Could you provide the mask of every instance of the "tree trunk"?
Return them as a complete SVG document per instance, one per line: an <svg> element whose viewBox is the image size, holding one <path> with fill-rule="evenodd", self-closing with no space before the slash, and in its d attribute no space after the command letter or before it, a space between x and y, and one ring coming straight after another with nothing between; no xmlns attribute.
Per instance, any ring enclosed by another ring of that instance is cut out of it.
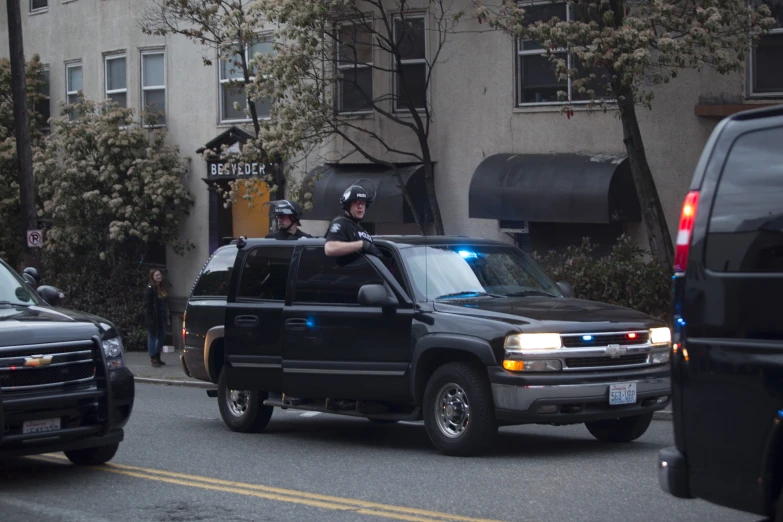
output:
<svg viewBox="0 0 783 522"><path fill-rule="evenodd" d="M32 164L32 155L26 87L26 80L20 5L20 0L7 0L8 28L14 114L17 160L18 158L18 180L20 188L21 230L22 251L25 252L25 263L40 269L40 249L27 247L27 231L37 229L37 214L35 206L35 191Z"/></svg>
<svg viewBox="0 0 783 522"><path fill-rule="evenodd" d="M444 235L445 233L436 192L435 188L434 173L434 166L431 157L428 144L425 140L420 140L421 144L424 169L425 188L435 224L435 231L436 235Z"/></svg>
<svg viewBox="0 0 783 522"><path fill-rule="evenodd" d="M623 128L624 142L629 160L631 172L641 206L649 242L650 250L654 259L665 267L672 268L674 254L672 240L651 171L648 163L636 113L632 91L627 87L619 87L615 89Z"/></svg>

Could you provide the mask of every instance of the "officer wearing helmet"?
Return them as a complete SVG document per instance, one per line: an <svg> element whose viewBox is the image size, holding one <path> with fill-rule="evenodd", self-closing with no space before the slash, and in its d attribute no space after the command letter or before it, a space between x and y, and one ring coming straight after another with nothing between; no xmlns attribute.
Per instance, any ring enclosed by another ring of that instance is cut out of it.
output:
<svg viewBox="0 0 783 522"><path fill-rule="evenodd" d="M302 214L301 208L295 201L283 200L273 202L274 206L273 213L277 220L278 224L278 232L267 234L266 238L270 238L282 240L296 240L300 238L309 238L313 237L297 228L301 225L299 220Z"/></svg>
<svg viewBox="0 0 783 522"><path fill-rule="evenodd" d="M374 244L372 236L361 227L360 223L373 199L367 190L360 185L354 184L347 189L340 198L340 203L344 211L344 215L336 217L330 224L326 236L325 255L336 257L361 252L381 257L381 253Z"/></svg>

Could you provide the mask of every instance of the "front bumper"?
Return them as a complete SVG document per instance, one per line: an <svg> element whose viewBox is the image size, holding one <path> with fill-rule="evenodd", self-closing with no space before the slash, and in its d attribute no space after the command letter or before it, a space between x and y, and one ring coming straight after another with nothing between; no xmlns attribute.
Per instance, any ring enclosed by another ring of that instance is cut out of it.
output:
<svg viewBox="0 0 783 522"><path fill-rule="evenodd" d="M693 498L689 490L688 473L688 468L685 456L675 447L668 447L659 451L658 476L660 487L666 492L678 498Z"/></svg>
<svg viewBox="0 0 783 522"><path fill-rule="evenodd" d="M587 375L563 374L511 375L501 368L490 372L490 381L498 421L522 423L572 423L640 415L663 409L671 402L671 384L668 369L650 368L639 371L626 371ZM635 382L637 391L636 404L609 405L609 386L614 383Z"/></svg>

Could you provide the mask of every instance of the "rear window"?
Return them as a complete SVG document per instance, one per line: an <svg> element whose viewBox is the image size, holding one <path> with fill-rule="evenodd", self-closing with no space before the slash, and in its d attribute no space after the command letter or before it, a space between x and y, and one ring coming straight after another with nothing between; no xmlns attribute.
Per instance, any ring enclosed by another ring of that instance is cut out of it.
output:
<svg viewBox="0 0 783 522"><path fill-rule="evenodd" d="M237 249L234 245L227 248L216 251L211 258L202 272L196 284L192 293L193 297L227 297L233 268L237 253Z"/></svg>
<svg viewBox="0 0 783 522"><path fill-rule="evenodd" d="M721 272L783 272L783 128L771 128L747 133L738 138L731 149L720 179L713 206L706 243L706 266L711 270Z"/></svg>
<svg viewBox="0 0 783 522"><path fill-rule="evenodd" d="M284 301L285 296L290 264L293 248L279 247L262 247L252 250L247 256L242 270L240 283L237 293L238 298Z"/></svg>

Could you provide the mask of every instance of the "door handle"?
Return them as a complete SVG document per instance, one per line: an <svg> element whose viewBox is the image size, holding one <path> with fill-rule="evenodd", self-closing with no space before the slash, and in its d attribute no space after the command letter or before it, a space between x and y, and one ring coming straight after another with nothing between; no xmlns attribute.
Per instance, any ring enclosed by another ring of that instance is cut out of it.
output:
<svg viewBox="0 0 783 522"><path fill-rule="evenodd" d="M235 318L234 325L240 327L254 327L258 325L258 317L251 315L242 315Z"/></svg>
<svg viewBox="0 0 783 522"><path fill-rule="evenodd" d="M290 318L292 319L286 319L284 323L287 330L303 330L307 328L307 319Z"/></svg>

